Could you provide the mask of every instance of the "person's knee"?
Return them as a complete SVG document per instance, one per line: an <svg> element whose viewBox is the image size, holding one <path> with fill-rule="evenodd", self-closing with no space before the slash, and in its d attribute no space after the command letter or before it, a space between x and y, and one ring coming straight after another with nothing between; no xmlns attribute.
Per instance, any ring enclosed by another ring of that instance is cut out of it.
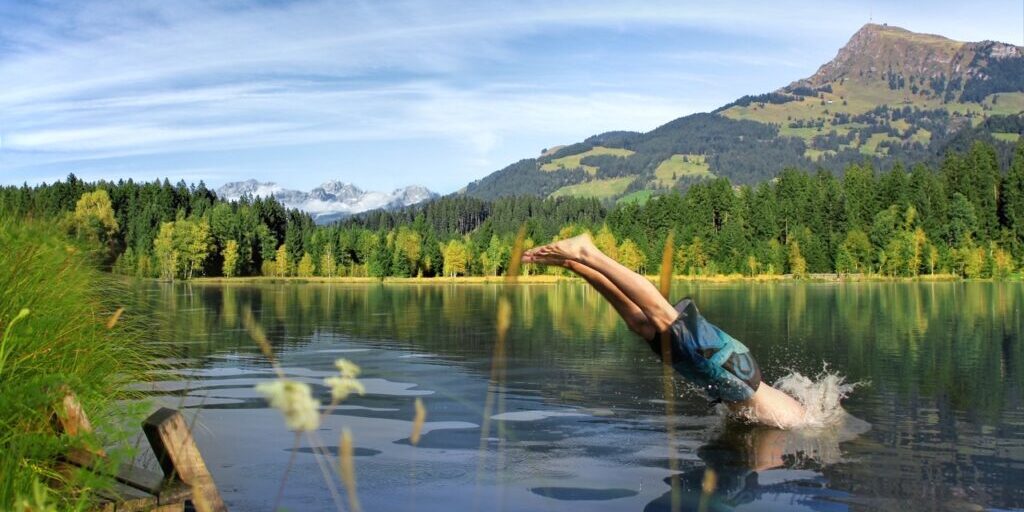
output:
<svg viewBox="0 0 1024 512"><path fill-rule="evenodd" d="M652 339L658 332L645 315L641 313L637 313L626 318L627 325L630 330L646 340Z"/></svg>
<svg viewBox="0 0 1024 512"><path fill-rule="evenodd" d="M652 327L656 333L665 331L669 329L678 317L679 313L675 309L670 306L666 308L658 308L647 315L647 321Z"/></svg>

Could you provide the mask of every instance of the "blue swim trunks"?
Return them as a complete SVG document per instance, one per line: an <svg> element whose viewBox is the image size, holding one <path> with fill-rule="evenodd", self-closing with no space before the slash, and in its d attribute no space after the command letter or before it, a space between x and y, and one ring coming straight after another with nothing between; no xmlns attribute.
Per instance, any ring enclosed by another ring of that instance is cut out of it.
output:
<svg viewBox="0 0 1024 512"><path fill-rule="evenodd" d="M703 318L692 301L686 297L674 307L680 313L669 329L648 342L655 353L661 356L663 339L667 338L671 354L671 365L683 377L705 390L713 399L734 402L745 401L752 397L761 383L761 373L757 364L746 346Z"/></svg>

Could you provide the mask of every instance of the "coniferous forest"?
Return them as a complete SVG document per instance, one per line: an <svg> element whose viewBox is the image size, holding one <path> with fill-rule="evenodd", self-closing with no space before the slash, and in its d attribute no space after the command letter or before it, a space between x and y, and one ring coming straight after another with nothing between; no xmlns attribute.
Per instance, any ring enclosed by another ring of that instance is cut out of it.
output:
<svg viewBox="0 0 1024 512"><path fill-rule="evenodd" d="M4 214L54 219L70 234L94 249L97 262L116 273L146 278L181 279L203 276L385 277L503 275L519 228L526 226L526 248L589 231L600 248L636 271L657 273L667 236L672 233L677 275L853 273L911 277L923 274L947 273L972 278L1005 277L1018 271L1024 261L1024 143L1018 143L1012 162L1004 167L994 147L979 141L961 153L949 153L935 169L921 164L909 169L899 166L880 174L867 163L848 166L840 177L828 171L783 170L772 180L756 185L735 186L726 178L699 180L686 190L653 197L645 203L602 204L597 199L510 197L487 201L463 195L452 195L401 210L368 212L329 226L318 226L303 212L287 209L272 198L244 198L234 202L223 201L203 184L128 181L87 183L71 175L63 182L0 189L0 209ZM559 272L526 266L525 273Z"/></svg>

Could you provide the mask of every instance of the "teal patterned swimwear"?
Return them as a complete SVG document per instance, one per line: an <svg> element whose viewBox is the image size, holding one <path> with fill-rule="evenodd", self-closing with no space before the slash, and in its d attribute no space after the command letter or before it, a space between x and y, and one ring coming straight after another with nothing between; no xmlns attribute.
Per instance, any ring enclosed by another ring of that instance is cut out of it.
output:
<svg viewBox="0 0 1024 512"><path fill-rule="evenodd" d="M762 373L747 347L702 317L691 299L685 298L674 307L680 313L669 329L647 342L660 357L662 340L666 335L671 353L671 365L682 376L703 389L715 400L738 402L750 399L759 387Z"/></svg>

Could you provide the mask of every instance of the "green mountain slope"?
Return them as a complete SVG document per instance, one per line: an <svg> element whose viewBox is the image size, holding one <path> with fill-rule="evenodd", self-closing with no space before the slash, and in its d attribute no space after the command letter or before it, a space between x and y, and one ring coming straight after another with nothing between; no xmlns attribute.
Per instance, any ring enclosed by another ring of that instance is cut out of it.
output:
<svg viewBox="0 0 1024 512"><path fill-rule="evenodd" d="M734 184L755 183L770 179L785 167L823 168L839 172L850 164L869 160L882 169L900 160L906 164L933 161L954 146L963 146L965 138L989 140L1008 160L1012 145L1024 130L1024 48L992 41L968 43L883 25L868 24L859 30L832 60L811 76L774 92L739 99L712 112L678 118L647 133L609 132L518 162L468 185L463 193L486 199L510 195L574 195L613 200L623 197L649 197L650 193L689 187L694 182L718 176L729 178Z"/></svg>

